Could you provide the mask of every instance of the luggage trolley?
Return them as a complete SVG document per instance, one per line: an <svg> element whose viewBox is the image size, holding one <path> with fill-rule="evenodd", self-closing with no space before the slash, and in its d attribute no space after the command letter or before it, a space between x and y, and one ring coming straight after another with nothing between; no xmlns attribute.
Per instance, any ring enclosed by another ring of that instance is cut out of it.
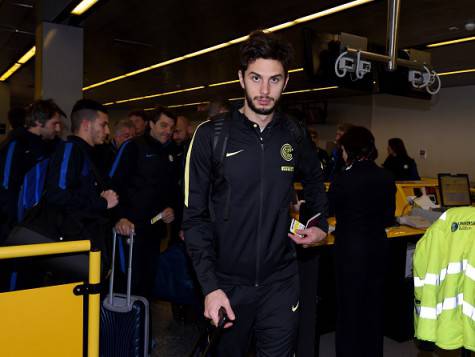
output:
<svg viewBox="0 0 475 357"><path fill-rule="evenodd" d="M77 241L0 247L0 259L9 259L26 257L45 256L70 253L89 252L89 279L88 283L80 281L72 283L0 293L0 355L7 357L46 356L51 357L78 356L99 357L99 335L100 297L98 289L100 281L100 271L101 261L100 252L91 250L90 241L86 240ZM87 317L83 316L87 305ZM87 330L87 338L83 332ZM88 300L86 305L85 294Z"/></svg>

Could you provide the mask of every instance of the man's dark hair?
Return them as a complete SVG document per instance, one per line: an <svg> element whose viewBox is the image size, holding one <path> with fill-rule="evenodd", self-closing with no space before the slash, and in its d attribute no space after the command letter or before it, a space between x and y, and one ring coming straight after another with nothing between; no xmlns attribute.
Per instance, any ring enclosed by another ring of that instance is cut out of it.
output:
<svg viewBox="0 0 475 357"><path fill-rule="evenodd" d="M14 129L25 126L26 114L26 110L22 107L14 107L9 110L8 115L8 121L13 130Z"/></svg>
<svg viewBox="0 0 475 357"><path fill-rule="evenodd" d="M210 102L208 108L208 115L209 117L213 117L218 114L224 112L229 112L231 109L231 104L228 99L222 98L216 98Z"/></svg>
<svg viewBox="0 0 475 357"><path fill-rule="evenodd" d="M170 118L176 123L177 118L176 114L167 108L163 106L157 106L151 113L149 118L154 124L157 122L162 114L165 115Z"/></svg>
<svg viewBox="0 0 475 357"><path fill-rule="evenodd" d="M404 158L408 158L409 157L403 141L402 139L398 138L392 138L388 140L388 145L396 155L398 157Z"/></svg>
<svg viewBox="0 0 475 357"><path fill-rule="evenodd" d="M93 121L98 117L99 112L106 114L108 113L106 107L99 103L93 100L87 99L82 99L77 101L72 110L71 115L71 129L74 134L79 130L82 120Z"/></svg>
<svg viewBox="0 0 475 357"><path fill-rule="evenodd" d="M265 33L262 31L254 31L249 35L249 39L243 43L240 49L240 70L244 73L247 69L249 64L261 58L264 59L271 59L279 61L283 66L286 76L288 75L288 71L293 58L293 50L290 44L275 35L271 33Z"/></svg>
<svg viewBox="0 0 475 357"><path fill-rule="evenodd" d="M38 100L34 102L27 107L25 121L25 127L30 128L34 127L38 124L43 127L46 123L48 121L53 118L54 115L57 114L65 116L64 112L60 109L58 105L51 99L45 100Z"/></svg>
<svg viewBox="0 0 475 357"><path fill-rule="evenodd" d="M143 110L133 110L135 111L131 111L128 115L129 119L132 116L136 116L141 117L146 123L149 120L148 117L147 113Z"/></svg>
<svg viewBox="0 0 475 357"><path fill-rule="evenodd" d="M359 126L354 126L349 128L345 134L340 138L340 143L344 148L348 156L348 162L352 163L359 160L369 160L373 161L377 158L378 154L375 144L375 140L373 135L367 128Z"/></svg>

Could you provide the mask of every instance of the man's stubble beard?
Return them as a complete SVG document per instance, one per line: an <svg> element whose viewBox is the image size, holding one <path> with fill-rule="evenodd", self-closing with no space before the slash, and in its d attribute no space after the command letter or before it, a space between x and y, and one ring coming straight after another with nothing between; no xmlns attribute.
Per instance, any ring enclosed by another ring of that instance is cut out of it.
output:
<svg viewBox="0 0 475 357"><path fill-rule="evenodd" d="M248 94L245 88L245 99L249 108L254 112L257 114L262 115L268 115L272 114L275 110L279 102L281 97L280 97L276 100L271 97L267 97L270 98L274 103L273 107L268 108L257 108L254 104L252 99Z"/></svg>

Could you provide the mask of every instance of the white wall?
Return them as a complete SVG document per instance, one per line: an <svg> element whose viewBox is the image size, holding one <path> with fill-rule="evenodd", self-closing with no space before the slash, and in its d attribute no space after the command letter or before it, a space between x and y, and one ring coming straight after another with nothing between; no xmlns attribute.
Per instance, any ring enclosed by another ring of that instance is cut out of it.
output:
<svg viewBox="0 0 475 357"><path fill-rule="evenodd" d="M320 132L321 146L325 147L326 141L334 140L335 130L338 123L348 122L370 128L375 136L378 149L380 156L377 163L382 163L387 155L387 140L392 137L400 137L405 142L409 155L416 160L420 175L426 177L434 177L441 172L468 173L471 179L475 182L475 86L444 88L432 101L428 101L389 95L382 95L351 97L329 101L328 110L328 123L317 127ZM419 149L425 149L427 153L427 159L419 158Z"/></svg>
<svg viewBox="0 0 475 357"><path fill-rule="evenodd" d="M475 86L445 88L430 102L408 98L385 95L373 96L374 100L371 129L376 138L381 162L386 155L387 140L392 137L399 137L404 140L409 154L416 160L420 175L427 177L435 177L439 172L468 173L471 180L475 180ZM427 149L427 159L419 158L419 149Z"/></svg>
<svg viewBox="0 0 475 357"><path fill-rule="evenodd" d="M327 141L334 141L336 128L338 124L345 123L350 123L361 126L370 127L372 114L372 96L356 96L350 97L332 99L328 101L328 109L327 124L317 125L317 130L319 131L320 141L320 147L325 148Z"/></svg>

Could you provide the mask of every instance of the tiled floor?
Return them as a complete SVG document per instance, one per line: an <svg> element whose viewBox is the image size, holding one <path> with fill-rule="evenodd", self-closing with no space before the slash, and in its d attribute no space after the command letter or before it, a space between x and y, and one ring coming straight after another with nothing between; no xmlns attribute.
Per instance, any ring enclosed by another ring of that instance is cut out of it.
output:
<svg viewBox="0 0 475 357"><path fill-rule="evenodd" d="M172 318L171 304L164 302L156 301L151 304L152 324L153 335L156 345L151 357L187 357L191 352L195 343L201 334L200 329L197 323L191 323L177 322Z"/></svg>
<svg viewBox="0 0 475 357"><path fill-rule="evenodd" d="M200 335L200 329L197 323L189 323L177 322L173 320L170 304L165 302L158 301L151 304L152 308L153 334L157 345L151 357L188 357L192 351L193 347ZM384 357L460 357L460 351L437 351L433 353L419 351L412 341L400 343L385 337L384 352ZM321 336L320 347L320 357L335 357L334 340L334 333L329 333Z"/></svg>

